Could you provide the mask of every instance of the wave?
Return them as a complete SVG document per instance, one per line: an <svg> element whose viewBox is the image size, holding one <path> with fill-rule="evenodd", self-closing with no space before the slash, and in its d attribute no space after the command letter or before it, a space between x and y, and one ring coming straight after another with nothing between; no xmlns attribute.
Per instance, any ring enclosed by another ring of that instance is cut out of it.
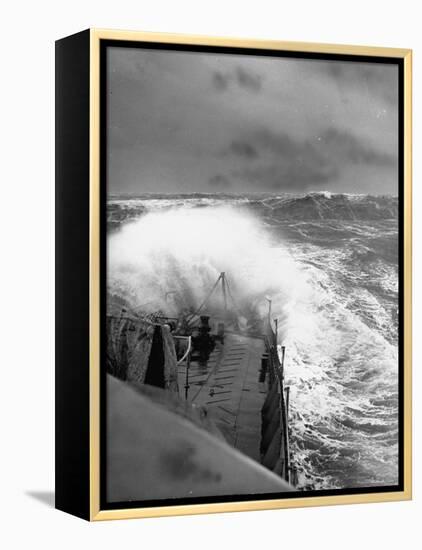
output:
<svg viewBox="0 0 422 550"><path fill-rule="evenodd" d="M121 223L133 220L143 213L152 211L179 208L195 208L226 205L230 204L241 206L267 220L270 224L292 220L298 221L339 220L345 221L382 220L398 219L398 197L386 195L379 196L369 195L338 194L325 191L309 193L304 195L283 194L278 196L256 195L199 194L145 195L137 197L113 197L108 202L108 222L111 229L118 227Z"/></svg>
<svg viewBox="0 0 422 550"><path fill-rule="evenodd" d="M378 484L397 484L397 373L398 361L397 346L386 338L378 316L386 314L382 305L374 299L374 323L351 301L346 289L335 283L325 269L307 265L309 290L307 296L291 303L283 329L283 344L287 346L286 363L286 382L291 387L291 420L292 450L299 469L300 484L304 488L336 488Z"/></svg>
<svg viewBox="0 0 422 550"><path fill-rule="evenodd" d="M287 208L286 204L307 204L307 197L242 198L242 203L215 202L203 209L184 204L185 197L174 207L157 205L157 198L138 199L138 211L130 223L123 224L108 237L108 290L147 312L161 310L172 316L199 305L221 271L225 271L238 305L246 316L266 316L268 305L265 296L271 296L274 315L279 319L279 343L286 346L286 381L290 386L292 449L302 488L331 488L397 483L397 375L398 355L390 309L397 301L396 268L377 256L374 263L356 265L356 253L371 233L370 224L354 224L338 236L336 223L328 223L324 229L335 236L336 247L315 245L305 236L301 241L284 239L280 233L269 228L260 208ZM352 204L372 204L374 198L318 195L311 204L329 201ZM378 207L394 204L394 198L377 198Z"/></svg>
<svg viewBox="0 0 422 550"><path fill-rule="evenodd" d="M397 219L398 215L398 197L388 196L359 195L345 194L337 194L326 192L321 192L297 196L272 197L261 201L264 208L269 210L271 217L280 220L340 220L344 221Z"/></svg>
<svg viewBox="0 0 422 550"><path fill-rule="evenodd" d="M125 223L118 232L110 234L108 240L108 287L110 292L126 296L131 302L140 304L144 301L146 310L165 309L174 314L184 308L193 307L201 302L221 272L225 272L237 296L238 303L245 309L253 310L262 315L267 303L264 296L279 292L280 287L291 293L299 292L300 274L285 249L277 248L274 241L256 217L230 206L217 206L202 210L190 208L174 208L148 212L131 223Z"/></svg>

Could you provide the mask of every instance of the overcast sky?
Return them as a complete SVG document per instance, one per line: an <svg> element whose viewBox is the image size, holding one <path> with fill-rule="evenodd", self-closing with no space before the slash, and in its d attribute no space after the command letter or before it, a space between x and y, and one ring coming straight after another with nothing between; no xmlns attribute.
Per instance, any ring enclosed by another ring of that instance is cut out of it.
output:
<svg viewBox="0 0 422 550"><path fill-rule="evenodd" d="M110 193L140 194L147 192L270 192L274 193L324 190L357 193L397 193L398 164L397 159L398 135L398 68L392 65L208 54L120 48L109 48L108 79L108 181Z"/></svg>

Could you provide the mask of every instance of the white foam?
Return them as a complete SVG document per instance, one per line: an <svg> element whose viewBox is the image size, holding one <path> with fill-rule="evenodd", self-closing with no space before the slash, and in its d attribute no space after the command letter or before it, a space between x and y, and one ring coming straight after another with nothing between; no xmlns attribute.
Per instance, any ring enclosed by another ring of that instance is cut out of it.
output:
<svg viewBox="0 0 422 550"><path fill-rule="evenodd" d="M268 306L264 295L278 293L300 293L301 284L306 293L305 280L286 250L274 247L271 239L253 216L227 206L202 209L181 208L147 213L136 221L126 225L108 240L108 272L110 288L125 295L138 302L151 302L149 308L166 307L194 306L201 302L221 271L225 271L239 302L252 305L263 312ZM165 293L174 290L173 301L165 301Z"/></svg>

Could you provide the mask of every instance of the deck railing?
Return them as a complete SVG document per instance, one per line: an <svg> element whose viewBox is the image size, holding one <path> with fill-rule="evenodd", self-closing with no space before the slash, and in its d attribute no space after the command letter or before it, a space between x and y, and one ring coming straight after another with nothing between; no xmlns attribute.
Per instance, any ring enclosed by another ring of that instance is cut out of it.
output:
<svg viewBox="0 0 422 550"><path fill-rule="evenodd" d="M263 358L260 378L263 383L267 379L268 394L262 410L261 462L268 468L293 485L297 485L297 470L291 463L288 419L289 415L289 406L290 388L285 388L284 379L284 367L285 347L281 347L281 360L278 353L277 338L269 322L266 333L266 342L267 352Z"/></svg>
<svg viewBox="0 0 422 550"><path fill-rule="evenodd" d="M192 348L192 336L185 336L173 335L173 338L177 343L182 342L187 346L182 356L177 362L177 367L184 365L185 369L185 375L184 394L185 400L187 400L190 386L189 381L189 376L190 364Z"/></svg>

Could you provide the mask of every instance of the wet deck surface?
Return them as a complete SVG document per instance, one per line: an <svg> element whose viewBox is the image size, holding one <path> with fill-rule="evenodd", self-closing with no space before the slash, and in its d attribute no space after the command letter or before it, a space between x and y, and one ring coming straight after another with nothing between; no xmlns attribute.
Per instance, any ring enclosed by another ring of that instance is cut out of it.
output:
<svg viewBox="0 0 422 550"><path fill-rule="evenodd" d="M189 375L189 387L188 400L196 404L205 406L229 443L240 451L254 459L260 462L261 416L261 409L266 397L266 386L258 382L262 354L266 351L264 341L260 339L236 334L226 334L224 345L218 344L212 353L206 366L202 366L195 362L191 363ZM186 371L184 367L179 369L179 385L181 392L185 382Z"/></svg>

